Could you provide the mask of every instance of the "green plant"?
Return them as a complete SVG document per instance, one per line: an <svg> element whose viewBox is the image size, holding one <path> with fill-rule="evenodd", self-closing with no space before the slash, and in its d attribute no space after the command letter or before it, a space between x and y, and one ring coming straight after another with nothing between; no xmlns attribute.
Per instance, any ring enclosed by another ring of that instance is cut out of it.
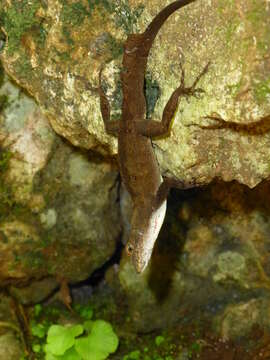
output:
<svg viewBox="0 0 270 360"><path fill-rule="evenodd" d="M155 341L156 346L160 346L165 340L166 339L162 336L156 336Z"/></svg>
<svg viewBox="0 0 270 360"><path fill-rule="evenodd" d="M140 350L137 350L133 351L123 357L123 360L139 360L141 358L141 354Z"/></svg>
<svg viewBox="0 0 270 360"><path fill-rule="evenodd" d="M91 306L89 305L84 305L76 304L74 308L74 309L83 319L88 320L92 318L93 316L93 310Z"/></svg>
<svg viewBox="0 0 270 360"><path fill-rule="evenodd" d="M67 325L63 326L58 324L59 319L65 312L57 307L53 306L43 306L38 304L33 307L31 326L31 331L33 336L32 349L37 359L48 360L106 360L110 354L116 351L119 341L110 323L102 320L92 320L93 314L93 309L91 305L85 305L75 304L74 311L81 319L80 323L73 325ZM66 313L64 317L69 318L70 313Z"/></svg>
<svg viewBox="0 0 270 360"><path fill-rule="evenodd" d="M41 5L38 0L31 1L23 0L21 1L14 1L6 10L1 12L1 21L2 25L5 29L8 34L8 52L11 53L18 49L22 37L25 32L35 27L39 27L41 22L40 18L36 16L37 11Z"/></svg>
<svg viewBox="0 0 270 360"><path fill-rule="evenodd" d="M47 339L47 343L44 348L46 355L45 359L48 360L103 360L107 358L109 354L115 352L118 346L118 338L114 331L110 323L103 320L90 321L88 320L82 325L80 324L71 326L51 325L48 332Z"/></svg>

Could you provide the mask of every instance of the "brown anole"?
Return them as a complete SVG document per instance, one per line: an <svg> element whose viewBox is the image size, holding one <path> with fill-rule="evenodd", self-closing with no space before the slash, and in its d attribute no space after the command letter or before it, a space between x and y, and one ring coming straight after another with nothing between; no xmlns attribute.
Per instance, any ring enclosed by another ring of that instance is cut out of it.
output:
<svg viewBox="0 0 270 360"><path fill-rule="evenodd" d="M195 1L196 0L177 0L162 9L149 25L144 33L129 35L124 45L123 68L121 75L123 97L122 110L122 116L120 120L110 120L110 108L109 103L101 86L101 69L99 79L99 90L101 111L107 134L118 136L118 156L121 178L132 199L133 209L129 239L126 248L131 257L136 270L139 273L143 271L149 262L155 242L164 219L166 210L166 200L170 187L188 188L195 184L184 184L170 178L162 178L152 145L151 138L168 134L171 122L178 105L180 96L195 96L203 90L195 88L200 78L207 72L208 64L196 79L191 87L185 87L183 68L179 87L171 95L164 109L161 121L146 119L146 102L144 92L144 81L148 55L154 40L159 30L168 17L176 10Z"/></svg>

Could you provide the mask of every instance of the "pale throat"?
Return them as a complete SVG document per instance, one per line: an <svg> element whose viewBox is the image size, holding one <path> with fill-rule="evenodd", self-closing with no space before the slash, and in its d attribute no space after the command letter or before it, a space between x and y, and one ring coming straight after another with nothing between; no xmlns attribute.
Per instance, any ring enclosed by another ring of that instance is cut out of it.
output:
<svg viewBox="0 0 270 360"><path fill-rule="evenodd" d="M152 214L149 221L149 227L147 232L145 235L145 251L148 252L152 252L153 247L155 242L157 238L162 225L165 217L167 201L165 199L164 201L160 206L160 207L155 210Z"/></svg>

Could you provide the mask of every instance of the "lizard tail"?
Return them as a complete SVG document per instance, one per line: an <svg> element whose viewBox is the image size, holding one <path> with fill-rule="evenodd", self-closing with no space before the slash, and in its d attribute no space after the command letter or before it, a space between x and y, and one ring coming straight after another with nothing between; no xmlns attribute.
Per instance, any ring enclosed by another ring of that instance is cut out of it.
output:
<svg viewBox="0 0 270 360"><path fill-rule="evenodd" d="M144 48L145 54L143 55L147 56L149 52L153 42L159 30L170 15L178 9L183 7L197 0L178 0L170 4L162 10L160 12L153 20L148 26L143 35L145 35L144 36L146 40Z"/></svg>

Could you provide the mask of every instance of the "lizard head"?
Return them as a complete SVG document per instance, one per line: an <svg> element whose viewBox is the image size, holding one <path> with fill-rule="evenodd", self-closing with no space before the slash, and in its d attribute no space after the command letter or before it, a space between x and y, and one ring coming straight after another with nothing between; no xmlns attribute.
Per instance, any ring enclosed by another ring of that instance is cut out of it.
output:
<svg viewBox="0 0 270 360"><path fill-rule="evenodd" d="M153 208L152 204L143 204L143 206L135 207L133 211L131 223L131 229L129 239L126 248L127 253L131 256L132 261L137 272L140 273L144 271L148 264L150 260L153 250L155 242L157 238L165 216L166 208L166 201L164 201L158 209Z"/></svg>

